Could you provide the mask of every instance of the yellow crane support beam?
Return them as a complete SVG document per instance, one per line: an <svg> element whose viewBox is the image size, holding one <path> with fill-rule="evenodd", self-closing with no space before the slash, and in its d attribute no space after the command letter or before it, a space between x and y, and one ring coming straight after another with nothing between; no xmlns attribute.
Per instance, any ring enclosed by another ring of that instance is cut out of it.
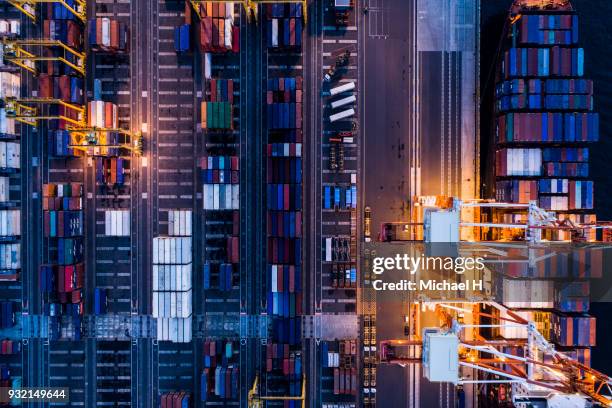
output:
<svg viewBox="0 0 612 408"><path fill-rule="evenodd" d="M33 0L8 0L8 3L12 5L33 21L35 22L36 20L35 8L35 4Z"/></svg>
<svg viewBox="0 0 612 408"><path fill-rule="evenodd" d="M44 39L21 39L19 40L6 40L2 42L6 45L5 52L5 60L9 61L36 74L37 72L33 66L28 66L27 62L46 61L59 61L65 64L77 72L84 76L85 74L85 66L86 54L78 51L58 40ZM44 47L57 48L63 51L63 55L50 57L40 56L35 55L23 48L25 46L39 46ZM75 62L69 60L74 58Z"/></svg>
<svg viewBox="0 0 612 408"><path fill-rule="evenodd" d="M77 127L85 127L85 107L81 105L71 104L60 99L50 98L25 98L23 99L9 99L5 100L7 116L25 124L37 126L37 120L63 120ZM33 105L58 105L71 110L76 113L77 119L62 114L53 116L49 115L40 115L38 107Z"/></svg>
<svg viewBox="0 0 612 408"><path fill-rule="evenodd" d="M243 7L247 16L250 17L252 13L251 13L255 8L254 4L253 4L252 0L189 0L192 7L198 16L199 18L206 17L201 14L201 10L200 5L208 3L240 3Z"/></svg>
<svg viewBox="0 0 612 408"><path fill-rule="evenodd" d="M306 382L305 374L302 377L302 381L301 396L259 396L259 378L260 377L256 376L252 387L248 393L248 408L263 408L263 402L268 401L284 401L286 400L301 401L301 408L305 408Z"/></svg>
<svg viewBox="0 0 612 408"><path fill-rule="evenodd" d="M86 152L87 154L94 155L94 148L116 148L125 149L130 151L137 155L142 155L142 134L139 132L132 132L124 129L112 128L86 127L70 127L68 130L72 136L70 147L76 149ZM106 133L119 133L124 139L116 143L108 143L106 140Z"/></svg>
<svg viewBox="0 0 612 408"><path fill-rule="evenodd" d="M280 4L285 3L302 4L302 10L304 22L306 25L308 21L307 6L307 0L251 0L255 5L262 4ZM257 7L253 8L256 21L258 17Z"/></svg>
<svg viewBox="0 0 612 408"><path fill-rule="evenodd" d="M56 3L60 4L64 7L76 17L84 23L87 21L86 12L86 0L74 0L76 6L74 7L70 5L64 0L9 0L9 4L13 5L28 17L34 21L36 21L36 13L35 8L37 4L50 3Z"/></svg>

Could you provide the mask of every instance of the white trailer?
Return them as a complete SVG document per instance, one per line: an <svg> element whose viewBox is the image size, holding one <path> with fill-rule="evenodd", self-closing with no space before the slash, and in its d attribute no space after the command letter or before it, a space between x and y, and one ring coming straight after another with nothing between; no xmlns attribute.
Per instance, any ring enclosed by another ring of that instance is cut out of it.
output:
<svg viewBox="0 0 612 408"><path fill-rule="evenodd" d="M355 89L355 82L349 82L344 84L330 89L330 95L333 96L346 92L351 91Z"/></svg>
<svg viewBox="0 0 612 408"><path fill-rule="evenodd" d="M350 96L334 101L331 102L331 108L334 109L356 102L356 96L354 95L350 95Z"/></svg>
<svg viewBox="0 0 612 408"><path fill-rule="evenodd" d="M355 110L352 108L349 109L332 115L330 115L329 119L331 123L335 122L342 119L349 118L355 115Z"/></svg>

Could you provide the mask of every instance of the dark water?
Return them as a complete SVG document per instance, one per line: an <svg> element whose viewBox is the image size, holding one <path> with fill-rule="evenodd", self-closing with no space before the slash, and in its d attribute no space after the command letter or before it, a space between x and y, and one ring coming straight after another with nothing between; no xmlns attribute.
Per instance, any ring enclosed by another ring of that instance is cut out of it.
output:
<svg viewBox="0 0 612 408"><path fill-rule="evenodd" d="M573 0L572 4L579 14L580 28L580 44L585 50L585 69L586 77L594 80L595 106L600 115L600 141L591 147L590 176L595 182L595 200L598 220L612 220L612 0ZM490 152L492 147L487 141L492 127L492 113L489 107L493 106L494 71L491 71L497 57L497 52L508 10L512 1L508 0L481 0L482 25L481 50L481 67L482 111L481 124L483 145L482 152ZM592 352L592 366L612 376L612 308L612 303L598 303L591 306L591 312L597 319L597 345ZM486 173L491 163L483 160L482 175ZM483 179L486 189L490 191L491 179Z"/></svg>

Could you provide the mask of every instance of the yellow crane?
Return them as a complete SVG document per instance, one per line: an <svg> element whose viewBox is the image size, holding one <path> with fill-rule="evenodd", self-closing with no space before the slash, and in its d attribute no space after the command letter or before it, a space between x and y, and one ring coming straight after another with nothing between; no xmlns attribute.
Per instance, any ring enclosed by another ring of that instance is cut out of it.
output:
<svg viewBox="0 0 612 408"><path fill-rule="evenodd" d="M124 149L133 153L138 156L142 154L142 134L139 132L132 132L124 129L112 128L88 127L69 127L68 131L71 133L71 143L68 147L82 151L89 155L105 155L98 152L111 148ZM117 133L123 139L113 143L109 142L107 138L108 133Z"/></svg>
<svg viewBox="0 0 612 408"><path fill-rule="evenodd" d="M8 3L12 5L33 21L36 22L36 4L53 3L61 4L70 12L83 22L87 21L86 12L86 0L74 0L75 5L74 7L70 5L64 0L8 0Z"/></svg>
<svg viewBox="0 0 612 408"><path fill-rule="evenodd" d="M18 99L10 98L5 101L6 105L7 117L13 118L17 121L28 125L37 126L37 120L63 120L74 126L82 127L86 125L85 116L85 106L69 103L57 98L24 98ZM40 114L38 105L58 105L63 107L76 114L76 119L72 117L63 114L53 115L48 115Z"/></svg>
<svg viewBox="0 0 612 408"><path fill-rule="evenodd" d="M252 387L248 393L248 408L263 408L265 401L287 401L285 400L301 401L301 408L305 408L305 404L306 380L305 376L302 376L302 381L301 396L259 396L259 376L256 376Z"/></svg>
<svg viewBox="0 0 612 408"><path fill-rule="evenodd" d="M3 40L5 47L4 51L5 55L5 60L13 63L31 72L36 75L38 72L34 64L36 61L58 61L65 64L83 76L85 75L85 66L86 54L76 50L59 40L43 39L21 39L17 40ZM38 46L62 50L62 55L56 56L42 56L36 55L24 48L28 46Z"/></svg>
<svg viewBox="0 0 612 408"><path fill-rule="evenodd" d="M68 123L67 130L71 135L71 141L69 147L85 152L91 155L97 154L94 148L119 148L128 150L137 155L142 154L142 134L118 128L93 127L87 125L85 107L81 105L71 104L60 99L50 98L34 98L14 99L5 99L7 116L19 122L36 127L39 120L63 120ZM52 115L41 114L38 105L60 105L76 114L77 119L64 114ZM122 139L114 143L109 143L107 133L117 133Z"/></svg>

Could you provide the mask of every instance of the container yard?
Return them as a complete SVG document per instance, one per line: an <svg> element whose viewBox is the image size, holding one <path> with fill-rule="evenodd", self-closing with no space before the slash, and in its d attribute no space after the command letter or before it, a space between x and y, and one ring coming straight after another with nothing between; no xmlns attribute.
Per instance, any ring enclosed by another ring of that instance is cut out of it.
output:
<svg viewBox="0 0 612 408"><path fill-rule="evenodd" d="M284 408L431 407L592 407L612 405L610 367L601 366L610 334L597 310L609 264L610 223L602 222L602 165L596 160L608 126L597 77L589 78L593 51L585 39L580 11L564 0L509 0L505 26L485 34L480 22L480 1L331 0L130 0L6 0L0 8L0 407L32 406L201 408L206 407ZM377 271L377 259L403 253L424 262L448 253L437 244L450 244L454 271L424 263L406 281L431 277L466 289L376 290L390 275ZM480 35L501 38L488 84L481 84ZM70 390L63 400L9 396L8 390L59 389ZM492 129L478 126L486 91L492 93ZM484 254L487 262L481 271L456 262Z"/></svg>

